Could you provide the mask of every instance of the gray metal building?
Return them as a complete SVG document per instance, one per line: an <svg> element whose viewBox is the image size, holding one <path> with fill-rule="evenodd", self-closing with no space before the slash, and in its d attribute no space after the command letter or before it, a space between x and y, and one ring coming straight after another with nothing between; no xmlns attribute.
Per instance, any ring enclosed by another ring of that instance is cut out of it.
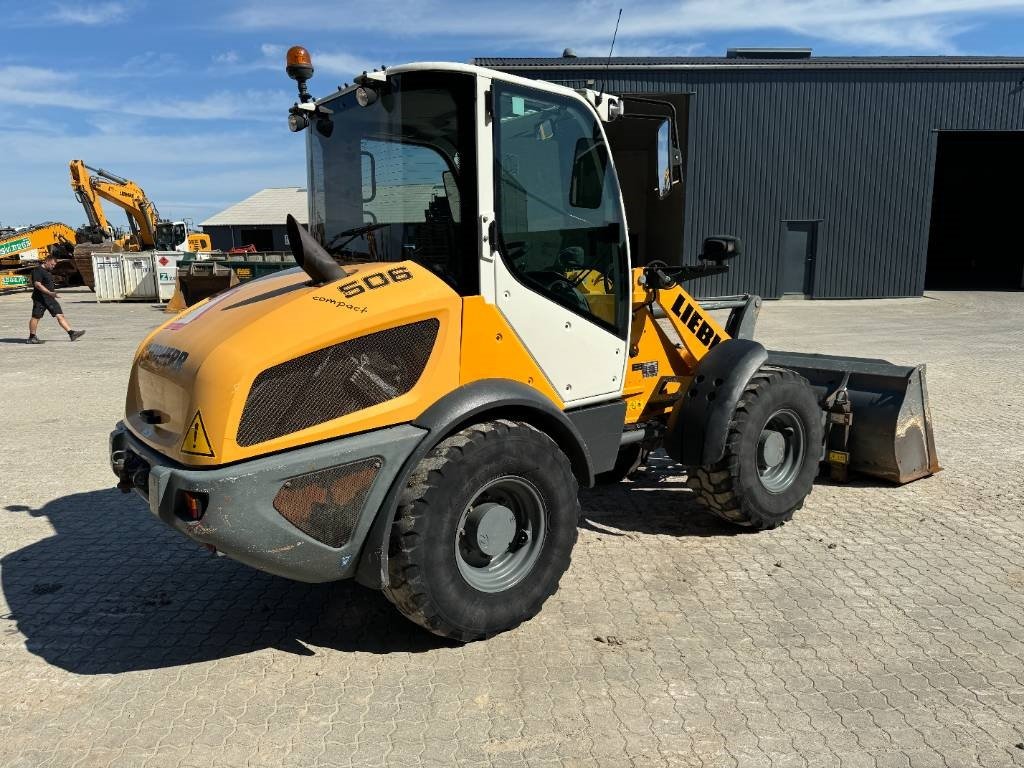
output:
<svg viewBox="0 0 1024 768"><path fill-rule="evenodd" d="M857 58L813 57L809 51L733 50L725 58L614 58L610 60L590 58L478 58L473 63L575 87L604 87L608 92L671 96L680 116L680 145L686 149L684 254L668 254L666 259L693 263L704 236L724 233L742 237L746 249L728 274L704 280L694 288L703 295L750 291L771 297L793 294L824 298L915 296L928 287L1020 288L1024 261L1024 219L1017 210L1024 170L1024 58L929 57Z"/></svg>

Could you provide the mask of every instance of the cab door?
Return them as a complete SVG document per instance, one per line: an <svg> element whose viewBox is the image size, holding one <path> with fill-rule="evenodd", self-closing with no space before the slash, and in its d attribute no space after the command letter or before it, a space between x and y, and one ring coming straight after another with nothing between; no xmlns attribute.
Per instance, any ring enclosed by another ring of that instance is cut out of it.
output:
<svg viewBox="0 0 1024 768"><path fill-rule="evenodd" d="M584 101L560 93L494 80L491 84L494 205L494 301L566 404L573 406L610 399L621 393L629 333L631 289L627 235L621 196L614 166L600 121Z"/></svg>

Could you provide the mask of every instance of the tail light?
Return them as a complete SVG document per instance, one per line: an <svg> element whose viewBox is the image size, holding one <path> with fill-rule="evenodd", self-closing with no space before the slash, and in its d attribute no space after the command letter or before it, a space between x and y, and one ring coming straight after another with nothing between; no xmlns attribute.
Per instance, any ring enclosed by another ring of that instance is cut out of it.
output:
<svg viewBox="0 0 1024 768"><path fill-rule="evenodd" d="M175 511L177 516L185 522L196 522L200 521L205 513L208 503L208 493L188 491L179 491L178 501Z"/></svg>

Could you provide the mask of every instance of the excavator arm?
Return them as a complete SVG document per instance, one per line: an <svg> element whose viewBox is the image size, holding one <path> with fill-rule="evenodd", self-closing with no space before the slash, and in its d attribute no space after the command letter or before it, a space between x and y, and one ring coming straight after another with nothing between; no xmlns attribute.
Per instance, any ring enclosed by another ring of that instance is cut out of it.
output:
<svg viewBox="0 0 1024 768"><path fill-rule="evenodd" d="M157 211L140 187L133 182L126 180L122 183L99 180L92 185L97 195L127 211L134 235L138 236L140 247L144 249L156 247L156 225L158 218Z"/></svg>
<svg viewBox="0 0 1024 768"><path fill-rule="evenodd" d="M144 191L133 181L123 178L103 169L92 168L80 160L72 160L70 166L72 187L85 210L90 223L112 236L112 230L104 213L101 199L112 203L125 210L129 218L129 223L141 249L152 248L156 246L156 233L159 216L157 210Z"/></svg>
<svg viewBox="0 0 1024 768"><path fill-rule="evenodd" d="M82 205L90 225L99 230L108 238L113 238L113 229L107 219L100 199L93 185L89 172L89 168L82 160L72 160L69 165L71 186L76 198Z"/></svg>

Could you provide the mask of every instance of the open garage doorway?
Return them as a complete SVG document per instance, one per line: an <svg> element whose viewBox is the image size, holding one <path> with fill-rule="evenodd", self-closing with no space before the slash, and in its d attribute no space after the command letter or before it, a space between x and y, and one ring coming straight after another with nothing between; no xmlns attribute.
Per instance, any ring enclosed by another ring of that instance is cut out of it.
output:
<svg viewBox="0 0 1024 768"><path fill-rule="evenodd" d="M1020 289L1024 270L1024 212L1022 208L1021 181L1024 177L1024 132L940 132L938 137L925 289Z"/></svg>

